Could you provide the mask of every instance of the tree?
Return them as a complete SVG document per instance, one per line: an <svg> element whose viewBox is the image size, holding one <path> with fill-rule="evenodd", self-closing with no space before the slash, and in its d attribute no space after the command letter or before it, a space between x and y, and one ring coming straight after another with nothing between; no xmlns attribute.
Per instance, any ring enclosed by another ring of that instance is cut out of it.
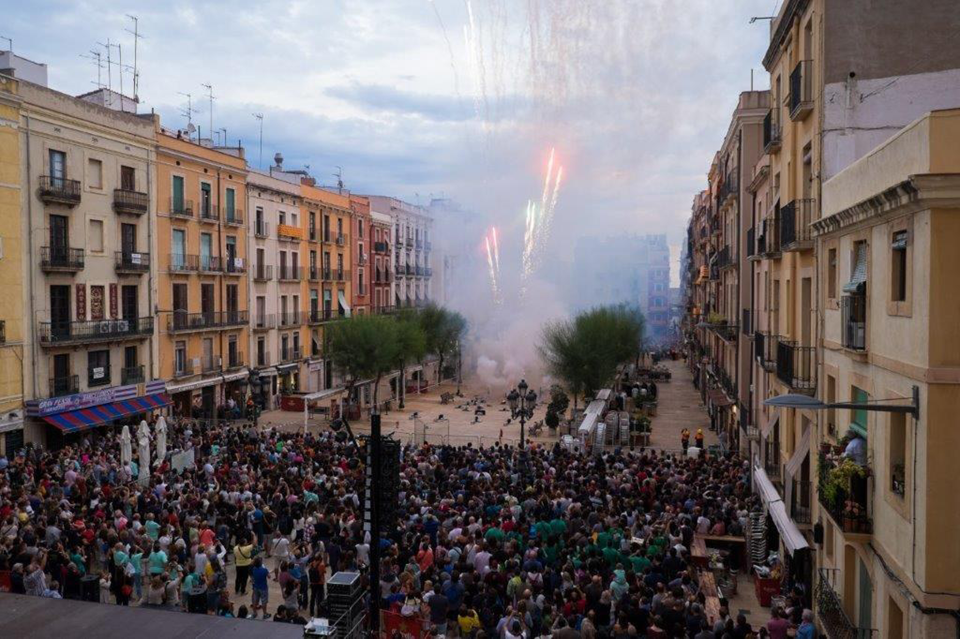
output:
<svg viewBox="0 0 960 639"><path fill-rule="evenodd" d="M547 406L545 420L548 427L555 430L559 425L561 420L561 416L565 414L570 402L568 396L560 385L554 384L550 390L550 400Z"/></svg>
<svg viewBox="0 0 960 639"><path fill-rule="evenodd" d="M457 312L448 310L431 303L419 313L420 324L425 335L427 352L435 354L438 359L437 383L440 384L444 361L456 351L459 343L466 331L467 323L464 317Z"/></svg>
<svg viewBox="0 0 960 639"><path fill-rule="evenodd" d="M343 374L346 381L347 396L352 398L354 388L357 382L373 378L374 382L373 405L377 406L379 386L382 377L394 369L399 358L398 323L388 316L364 314L355 316L335 323L328 329L328 354L333 363Z"/></svg>
<svg viewBox="0 0 960 639"><path fill-rule="evenodd" d="M409 363L422 360L426 352L426 337L418 319L414 313L408 312L403 312L397 316L395 331L397 363L400 371L400 389L398 387L399 407L403 409L405 398L405 369Z"/></svg>
<svg viewBox="0 0 960 639"><path fill-rule="evenodd" d="M546 365L547 372L554 377L562 381L573 396L574 411L576 411L578 398L584 392L584 382L585 358L576 335L573 322L568 320L561 320L545 324L541 343L538 347L539 352Z"/></svg>

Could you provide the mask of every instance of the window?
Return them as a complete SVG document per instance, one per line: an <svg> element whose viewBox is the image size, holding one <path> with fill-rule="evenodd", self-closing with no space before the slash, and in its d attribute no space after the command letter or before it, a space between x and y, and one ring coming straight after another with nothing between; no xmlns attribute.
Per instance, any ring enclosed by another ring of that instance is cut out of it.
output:
<svg viewBox="0 0 960 639"><path fill-rule="evenodd" d="M890 485L890 489L893 494L901 498L905 496L906 482L905 464L906 458L906 440L907 421L905 413L888 413L890 419L888 438Z"/></svg>
<svg viewBox="0 0 960 639"><path fill-rule="evenodd" d="M278 214L278 221L280 225L285 225L286 223L286 213L283 211L279 211Z"/></svg>
<svg viewBox="0 0 960 639"><path fill-rule="evenodd" d="M204 217L210 217L212 213L212 206L211 185L208 183L201 183L201 215Z"/></svg>
<svg viewBox="0 0 960 639"><path fill-rule="evenodd" d="M181 176L173 176L172 181L172 193L171 212L177 213L181 213L185 211L185 202L184 195L185 189L184 178Z"/></svg>
<svg viewBox="0 0 960 639"><path fill-rule="evenodd" d="M891 247L892 252L891 259L891 301L900 302L907 300L907 285L908 273L907 248L908 234L906 230L894 232Z"/></svg>
<svg viewBox="0 0 960 639"><path fill-rule="evenodd" d="M231 221L235 220L235 189L231 188L227 188L225 192L225 214L226 220Z"/></svg>
<svg viewBox="0 0 960 639"><path fill-rule="evenodd" d="M836 299L837 295L837 284L838 280L837 265L837 248L831 248L828 252L827 277L827 297L830 299Z"/></svg>
<svg viewBox="0 0 960 639"><path fill-rule="evenodd" d="M186 342L184 341L177 341L175 345L175 374L183 374L186 370L187 365Z"/></svg>
<svg viewBox="0 0 960 639"><path fill-rule="evenodd" d="M851 419L850 428L866 440L868 433L867 411L863 409L855 409L851 411ZM865 403L869 401L869 394L865 391L855 386L851 386L851 401L855 403Z"/></svg>
<svg viewBox="0 0 960 639"><path fill-rule="evenodd" d="M111 381L109 358L110 352L109 350L88 351L88 386L98 386L109 385Z"/></svg>
<svg viewBox="0 0 960 639"><path fill-rule="evenodd" d="M99 253L104 251L103 225L103 221L101 220L91 219L89 227L89 244L91 252Z"/></svg>
<svg viewBox="0 0 960 639"><path fill-rule="evenodd" d="M95 189L103 189L103 170L102 161L94 158L88 158L87 177L87 181L88 187Z"/></svg>
<svg viewBox="0 0 960 639"><path fill-rule="evenodd" d="M61 151L50 149L49 152L49 167L50 177L55 181L61 181L67 177L66 170L66 154Z"/></svg>
<svg viewBox="0 0 960 639"><path fill-rule="evenodd" d="M213 338L204 338L202 341L202 367L205 372L214 370L218 365L215 359L213 347Z"/></svg>
<svg viewBox="0 0 960 639"><path fill-rule="evenodd" d="M136 189L135 169L133 167L125 166L121 166L121 189L129 191L135 191Z"/></svg>

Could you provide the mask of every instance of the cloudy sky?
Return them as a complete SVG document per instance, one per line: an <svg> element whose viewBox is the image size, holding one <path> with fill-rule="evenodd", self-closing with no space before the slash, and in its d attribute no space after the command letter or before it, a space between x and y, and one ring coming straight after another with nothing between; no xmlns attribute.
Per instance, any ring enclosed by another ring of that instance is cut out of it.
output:
<svg viewBox="0 0 960 639"><path fill-rule="evenodd" d="M346 186L358 192L393 194L422 204L443 193L502 228L507 241L522 234L526 200L540 198L550 147L565 168L550 249L567 254L579 235L666 232L672 245L680 245L693 194L702 187L711 157L723 139L739 91L749 89L752 68L757 89L769 84L759 62L768 41L769 22L748 23L749 17L771 15L778 0L424 0L340 0L233 2L136 2L87 0L26 3L0 0L0 35L13 39L16 54L49 64L51 87L74 95L93 89L98 72L88 53L109 40L121 44L124 65L133 64L132 14L137 16L143 37L138 50L141 110L156 109L167 126L185 126L186 93L192 93L193 121L207 137L211 114L204 84L213 86L213 129L224 128L231 145L242 139L251 165L259 165L258 128L253 112L263 112L263 163L282 151L287 168L309 168L322 183L333 183L339 165ZM132 73L123 73L124 91L130 93ZM117 65L112 72L114 89L121 88Z"/></svg>

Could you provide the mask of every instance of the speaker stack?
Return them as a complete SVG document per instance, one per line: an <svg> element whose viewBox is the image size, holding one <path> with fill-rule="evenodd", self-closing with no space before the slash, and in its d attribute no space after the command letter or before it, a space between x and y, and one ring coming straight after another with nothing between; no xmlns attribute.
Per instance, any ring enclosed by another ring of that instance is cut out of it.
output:
<svg viewBox="0 0 960 639"><path fill-rule="evenodd" d="M366 614L360 572L337 572L326 581L327 597L326 601L330 622L335 628L335 638L340 639L354 638L362 636L363 630L361 621Z"/></svg>

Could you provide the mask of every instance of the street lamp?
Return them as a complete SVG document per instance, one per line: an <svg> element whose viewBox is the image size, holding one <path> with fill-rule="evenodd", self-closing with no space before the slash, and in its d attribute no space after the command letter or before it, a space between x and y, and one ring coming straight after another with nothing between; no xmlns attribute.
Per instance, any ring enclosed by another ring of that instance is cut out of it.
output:
<svg viewBox="0 0 960 639"><path fill-rule="evenodd" d="M516 389L512 389L507 395L506 399L510 408L512 417L520 419L521 430L520 445L522 449L525 445L525 424L527 419L532 419L535 408L536 408L537 396L536 392L529 388L527 384L523 378Z"/></svg>
<svg viewBox="0 0 960 639"><path fill-rule="evenodd" d="M911 415L915 420L919 420L920 414L920 392L918 386L913 386L912 391L911 403L907 405L902 404L894 405L882 405L877 402L899 401L904 398L877 399L866 402L835 402L825 403L815 397L799 394L785 394L770 398L764 401L764 405L780 408L787 408L817 410L840 408L839 409L861 410L871 412L905 413Z"/></svg>

